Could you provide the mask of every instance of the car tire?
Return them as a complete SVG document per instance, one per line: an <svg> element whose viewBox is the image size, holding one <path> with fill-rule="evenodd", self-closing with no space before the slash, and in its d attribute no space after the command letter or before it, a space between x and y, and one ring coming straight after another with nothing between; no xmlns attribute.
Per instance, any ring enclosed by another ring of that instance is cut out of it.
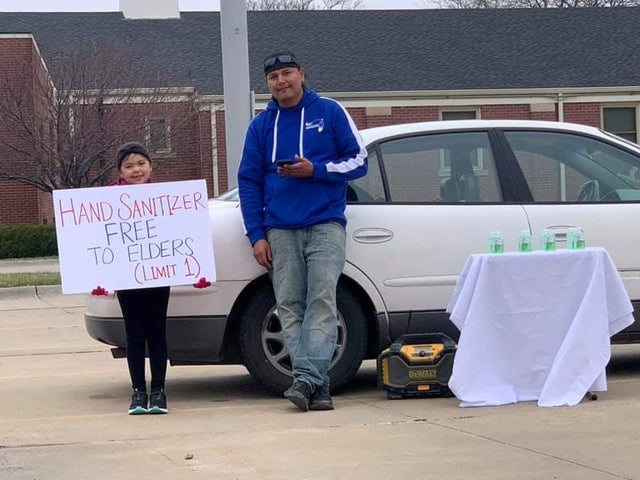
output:
<svg viewBox="0 0 640 480"><path fill-rule="evenodd" d="M239 341L244 364L252 376L270 391L280 395L291 386L292 378L290 361L284 342L275 304L275 299L271 283L266 281L255 292L247 303L240 320ZM337 390L351 379L359 368L366 354L368 329L365 315L355 295L344 285L340 282L337 295L338 309L338 341L329 372L332 392Z"/></svg>

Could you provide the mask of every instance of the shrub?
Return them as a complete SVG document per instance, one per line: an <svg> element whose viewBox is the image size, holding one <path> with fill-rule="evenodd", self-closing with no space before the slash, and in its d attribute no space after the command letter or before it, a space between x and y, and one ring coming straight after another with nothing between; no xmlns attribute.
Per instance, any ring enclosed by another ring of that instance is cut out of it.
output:
<svg viewBox="0 0 640 480"><path fill-rule="evenodd" d="M13 258L24 258L54 256L58 255L55 229L55 225L15 225L13 226L0 226L0 259Z"/></svg>

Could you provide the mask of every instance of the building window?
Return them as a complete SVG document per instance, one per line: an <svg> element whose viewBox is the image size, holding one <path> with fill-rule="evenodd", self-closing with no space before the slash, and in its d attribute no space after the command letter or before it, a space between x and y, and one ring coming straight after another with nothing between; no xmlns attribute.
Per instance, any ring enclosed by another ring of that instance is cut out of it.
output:
<svg viewBox="0 0 640 480"><path fill-rule="evenodd" d="M466 120L475 119L479 117L477 110L453 110L451 111L441 111L441 118L443 121L454 120Z"/></svg>
<svg viewBox="0 0 640 480"><path fill-rule="evenodd" d="M167 153L171 152L170 131L170 126L168 118L152 118L147 120L146 133L146 143L151 153Z"/></svg>
<svg viewBox="0 0 640 480"><path fill-rule="evenodd" d="M636 107L605 107L603 110L603 128L604 130L636 143L638 138L637 133L637 118Z"/></svg>
<svg viewBox="0 0 640 480"><path fill-rule="evenodd" d="M460 120L471 120L479 118L479 111L475 110L456 110L442 111L440 112L441 120L445 121ZM483 169L482 155L482 151L477 151L472 154L471 162L474 170L478 171ZM451 168L451 161L446 151L441 156L441 174L448 174Z"/></svg>

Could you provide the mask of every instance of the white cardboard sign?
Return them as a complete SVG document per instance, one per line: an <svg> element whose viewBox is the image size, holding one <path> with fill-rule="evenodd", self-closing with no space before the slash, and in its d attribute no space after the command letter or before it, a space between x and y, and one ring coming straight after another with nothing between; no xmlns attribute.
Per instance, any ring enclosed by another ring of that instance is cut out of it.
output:
<svg viewBox="0 0 640 480"><path fill-rule="evenodd" d="M107 291L186 284L195 284L204 277L208 281L215 282L215 265L205 179L188 181L60 190L53 191L53 198L63 294L90 292L100 286Z"/></svg>

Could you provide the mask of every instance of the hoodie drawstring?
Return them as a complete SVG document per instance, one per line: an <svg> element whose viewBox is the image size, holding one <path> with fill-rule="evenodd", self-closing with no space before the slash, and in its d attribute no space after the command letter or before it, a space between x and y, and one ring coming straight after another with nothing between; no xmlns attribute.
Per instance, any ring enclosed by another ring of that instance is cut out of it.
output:
<svg viewBox="0 0 640 480"><path fill-rule="evenodd" d="M299 136L299 149L298 156L300 157L304 157L304 149L303 142L305 119L305 108L303 107L301 111L300 129Z"/></svg>
<svg viewBox="0 0 640 480"><path fill-rule="evenodd" d="M299 134L299 146L298 157L304 157L304 144L303 140L304 136L305 114L305 109L304 106L301 110L301 116ZM278 125L280 113L280 110L277 111L274 127L274 133L271 160L272 164L276 162L276 158L278 137Z"/></svg>
<svg viewBox="0 0 640 480"><path fill-rule="evenodd" d="M278 110L276 116L274 127L274 134L271 159L272 163L275 163L276 159L277 140L278 136L278 123L280 114L280 110Z"/></svg>

